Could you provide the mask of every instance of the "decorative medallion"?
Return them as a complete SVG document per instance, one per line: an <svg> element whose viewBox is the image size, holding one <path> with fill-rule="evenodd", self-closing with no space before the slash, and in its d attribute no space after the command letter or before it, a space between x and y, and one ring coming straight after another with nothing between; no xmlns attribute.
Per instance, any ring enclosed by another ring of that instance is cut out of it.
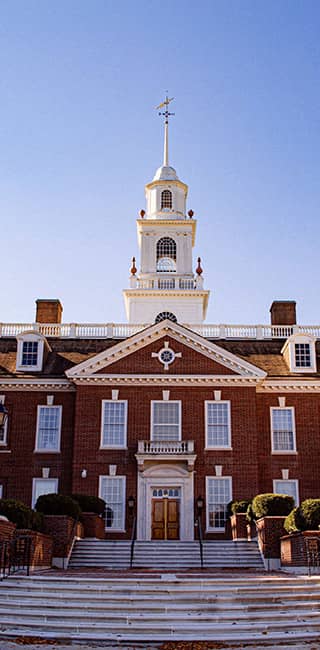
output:
<svg viewBox="0 0 320 650"><path fill-rule="evenodd" d="M169 366L175 359L176 358L181 358L182 354L181 352L176 353L173 349L169 347L169 343L170 342L166 341L164 343L164 347L160 349L158 353L153 352L151 356L154 358L158 358L159 362L163 364L165 370L169 370Z"/></svg>

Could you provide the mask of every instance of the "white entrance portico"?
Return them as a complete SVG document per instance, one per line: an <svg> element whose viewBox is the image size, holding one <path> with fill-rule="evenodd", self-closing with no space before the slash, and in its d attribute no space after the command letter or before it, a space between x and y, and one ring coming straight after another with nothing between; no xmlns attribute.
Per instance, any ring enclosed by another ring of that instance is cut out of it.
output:
<svg viewBox="0 0 320 650"><path fill-rule="evenodd" d="M152 530L152 501L155 490L175 489L179 491L180 505L179 530L179 539L182 541L192 541L194 538L194 482L193 471L190 471L181 463L168 464L170 463L149 464L143 471L138 472L137 501L137 540L151 540Z"/></svg>

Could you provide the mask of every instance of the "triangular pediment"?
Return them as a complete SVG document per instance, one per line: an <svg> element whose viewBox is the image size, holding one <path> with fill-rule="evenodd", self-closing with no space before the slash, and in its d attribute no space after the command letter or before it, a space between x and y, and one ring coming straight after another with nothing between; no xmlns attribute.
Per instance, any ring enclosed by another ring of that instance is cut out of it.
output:
<svg viewBox="0 0 320 650"><path fill-rule="evenodd" d="M266 373L216 344L208 341L196 333L176 323L166 320L153 325L122 341L68 370L66 374L71 379L96 377L97 378L109 375L176 375L239 376L258 380L264 378ZM159 354L167 350L170 354Z"/></svg>

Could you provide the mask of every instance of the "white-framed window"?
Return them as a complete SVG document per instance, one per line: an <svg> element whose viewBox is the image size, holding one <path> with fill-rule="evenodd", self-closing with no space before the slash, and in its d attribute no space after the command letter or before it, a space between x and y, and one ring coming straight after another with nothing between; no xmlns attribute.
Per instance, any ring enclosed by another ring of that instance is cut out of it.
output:
<svg viewBox="0 0 320 650"><path fill-rule="evenodd" d="M3 497L3 484L0 484L0 499L4 498Z"/></svg>
<svg viewBox="0 0 320 650"><path fill-rule="evenodd" d="M271 415L271 433L272 453L285 453L296 452L295 420L294 415L294 407L271 407L270 411Z"/></svg>
<svg viewBox="0 0 320 650"><path fill-rule="evenodd" d="M283 347L282 352L291 372L303 373L316 372L316 363L315 344L316 338L310 335L301 333L297 333L290 336Z"/></svg>
<svg viewBox="0 0 320 650"><path fill-rule="evenodd" d="M127 444L127 400L102 400L102 415L101 438L101 448L126 448Z"/></svg>
<svg viewBox="0 0 320 650"><path fill-rule="evenodd" d="M151 401L151 440L160 442L161 441L181 441L181 401Z"/></svg>
<svg viewBox="0 0 320 650"><path fill-rule="evenodd" d="M173 238L167 237L163 237L158 240L156 247L156 256L157 268L156 266L158 272L176 272L176 264L177 248L176 243Z"/></svg>
<svg viewBox="0 0 320 650"><path fill-rule="evenodd" d="M227 505L232 499L232 479L230 476L222 477L212 477L206 476L206 527L208 532L213 531L224 531L227 515Z"/></svg>
<svg viewBox="0 0 320 650"><path fill-rule="evenodd" d="M286 480L282 479L281 480L275 479L273 482L273 489L274 493L279 494L283 494L288 495L294 498L295 507L299 505L299 497L298 480L294 479L290 480Z"/></svg>
<svg viewBox="0 0 320 650"><path fill-rule="evenodd" d="M125 531L125 526L126 493L126 476L120 476L112 477L108 476L99 476L99 495L106 503L106 531Z"/></svg>
<svg viewBox="0 0 320 650"><path fill-rule="evenodd" d="M54 479L34 478L32 488L32 502L31 507L34 508L38 498L43 495L48 494L58 493L58 478Z"/></svg>
<svg viewBox="0 0 320 650"><path fill-rule="evenodd" d="M46 341L44 336L37 332L31 331L33 332L26 332L20 333L17 337L17 354L16 369L19 371L42 371L44 348Z"/></svg>
<svg viewBox="0 0 320 650"><path fill-rule="evenodd" d="M38 405L37 414L37 421L36 440L35 451L40 452L54 452L52 453L60 452L61 427L62 415L62 406L56 406Z"/></svg>
<svg viewBox="0 0 320 650"><path fill-rule="evenodd" d="M207 449L216 448L231 448L231 409L229 401L205 401L205 424L206 440L205 444Z"/></svg>

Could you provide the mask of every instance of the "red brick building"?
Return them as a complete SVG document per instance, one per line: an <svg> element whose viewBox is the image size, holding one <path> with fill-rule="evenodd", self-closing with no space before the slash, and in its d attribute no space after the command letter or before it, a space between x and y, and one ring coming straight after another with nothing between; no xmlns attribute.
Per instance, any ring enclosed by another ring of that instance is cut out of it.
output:
<svg viewBox="0 0 320 650"><path fill-rule="evenodd" d="M167 120L166 116L164 163L146 188L147 212L141 211L137 222L141 261L139 275L133 259L129 288L124 292L129 323L125 325L79 325L62 323L62 306L58 300L38 300L35 324L0 326L0 399L8 414L5 426L0 429L0 484L3 497L20 499L32 506L40 494L50 492L100 494L109 506L106 528L106 537L126 538L130 536L133 514L127 506L133 496L138 539L170 539L193 540L198 498L203 500L203 527L208 538L224 534L226 505L231 499L251 497L260 492L292 493L296 501L320 496L319 460L320 456L320 327L304 327L296 325L295 302L278 300L271 306L271 324L264 326L216 326L203 324L209 293L204 290L200 259L194 276L192 257L196 224L192 211L186 215L187 186L179 180L174 169L168 165Z"/></svg>

